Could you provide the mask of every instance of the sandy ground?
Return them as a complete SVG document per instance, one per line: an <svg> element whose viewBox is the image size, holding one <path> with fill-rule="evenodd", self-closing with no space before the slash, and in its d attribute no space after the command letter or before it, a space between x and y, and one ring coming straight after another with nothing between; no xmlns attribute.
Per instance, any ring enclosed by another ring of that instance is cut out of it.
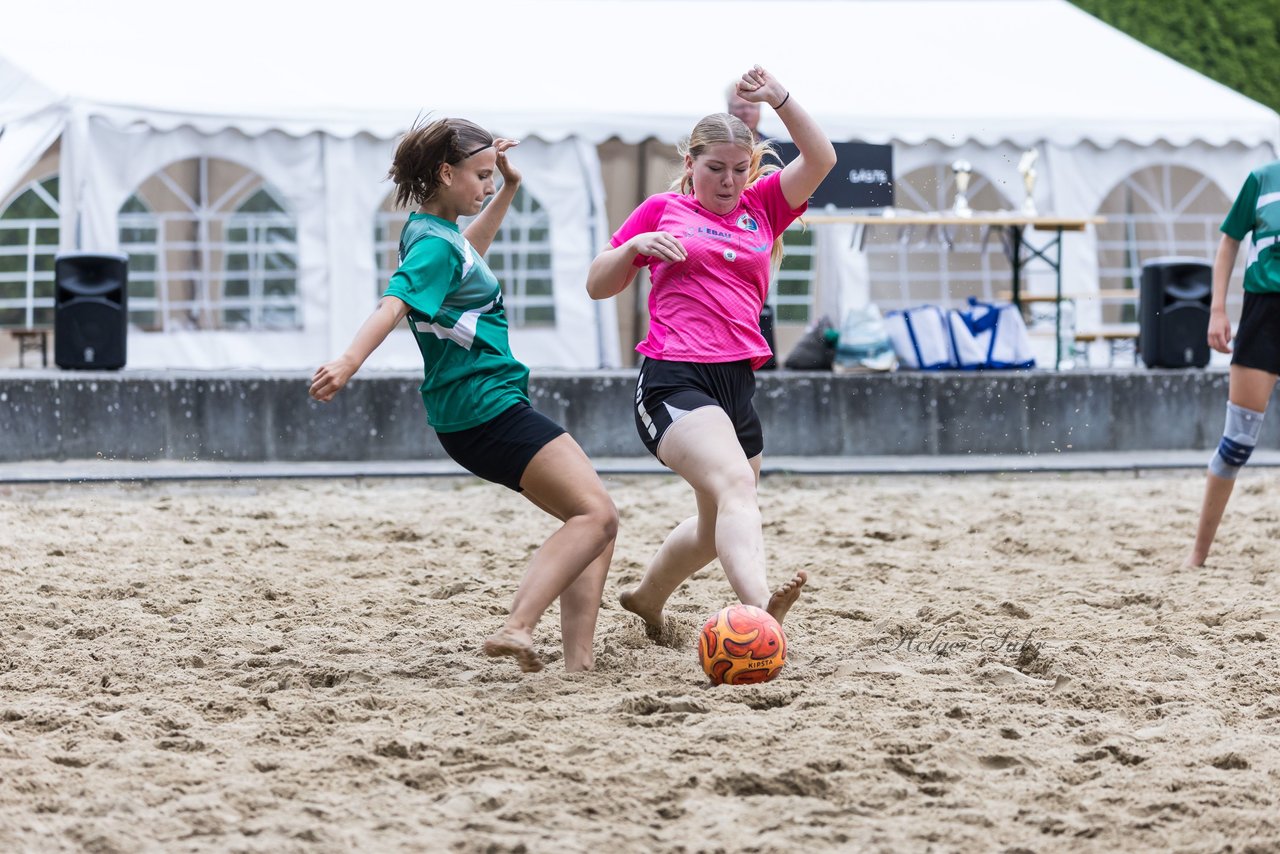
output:
<svg viewBox="0 0 1280 854"><path fill-rule="evenodd" d="M0 851L821 851L1280 850L1280 485L1274 472L1246 471L1207 569L1179 570L1202 488L1199 475L765 479L761 497L773 576L806 567L813 582L787 624L793 657L780 679L764 686L707 687L692 652L696 625L732 597L715 564L672 599L680 644L654 647L613 597L638 574L665 531L693 507L685 485L668 477L610 480L623 525L597 638L598 669L568 676L558 658L557 614L548 613L537 639L551 666L532 677L478 654L479 641L501 623L525 559L552 528L549 519L501 487L460 480L0 488Z"/></svg>

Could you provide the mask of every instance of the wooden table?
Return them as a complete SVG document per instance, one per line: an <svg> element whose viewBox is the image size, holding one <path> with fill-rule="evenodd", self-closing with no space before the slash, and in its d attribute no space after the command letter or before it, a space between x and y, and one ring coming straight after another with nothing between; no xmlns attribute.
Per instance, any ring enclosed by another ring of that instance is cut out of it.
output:
<svg viewBox="0 0 1280 854"><path fill-rule="evenodd" d="M19 367L25 367L25 354L29 351L39 350L42 358L42 367L48 367L47 352L47 340L50 329L46 327L33 327L9 329L10 334L17 339L19 351Z"/></svg>
<svg viewBox="0 0 1280 854"><path fill-rule="evenodd" d="M970 216L959 216L953 213L920 213L896 214L891 216L858 214L812 214L802 217L807 224L846 223L872 228L877 226L897 228L925 226L945 227L976 226L999 229L1005 237L1005 250L1011 266L1011 284L1012 302L1022 309L1021 281L1024 264L1039 258L1054 271L1056 279L1055 304L1062 301L1061 244L1063 232L1083 232L1087 226L1105 223L1107 218L1098 216L1073 217L1053 216L1030 216L1015 212L975 212ZM1037 231L1053 232L1054 236L1046 243L1037 247L1025 238L1027 228ZM1061 346L1061 321L1059 312L1055 324L1055 370L1060 366ZM1047 253L1054 249L1053 258Z"/></svg>

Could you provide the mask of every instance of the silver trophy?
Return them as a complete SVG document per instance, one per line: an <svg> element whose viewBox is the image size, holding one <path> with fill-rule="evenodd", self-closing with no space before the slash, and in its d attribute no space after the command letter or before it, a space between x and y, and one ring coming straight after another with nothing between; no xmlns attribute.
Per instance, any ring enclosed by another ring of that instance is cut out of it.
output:
<svg viewBox="0 0 1280 854"><path fill-rule="evenodd" d="M1037 174L1034 165L1039 153L1034 148L1024 152L1019 162L1018 169L1022 176L1026 194L1021 207L1022 214L1029 216L1037 216L1038 214L1034 198L1034 190Z"/></svg>
<svg viewBox="0 0 1280 854"><path fill-rule="evenodd" d="M952 165L956 189L956 195L953 205L953 215L964 217L971 216L973 212L968 203L967 194L972 174L972 168L969 162L965 160L956 160Z"/></svg>

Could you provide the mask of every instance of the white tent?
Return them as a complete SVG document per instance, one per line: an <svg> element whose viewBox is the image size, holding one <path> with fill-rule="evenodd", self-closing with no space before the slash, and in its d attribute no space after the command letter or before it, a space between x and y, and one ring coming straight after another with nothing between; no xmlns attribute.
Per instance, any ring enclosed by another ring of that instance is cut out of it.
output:
<svg viewBox="0 0 1280 854"><path fill-rule="evenodd" d="M1232 194L1249 168L1280 153L1280 122L1275 113L1160 55L1060 0L499 0L481 5L371 0L326 15L311 5L227 0L201 10L146 0L111 3L44 0L7 10L0 38L0 198L7 196L54 139L61 138L63 249L108 250L118 245L117 212L139 180L177 159L205 153L253 166L284 193L297 215L304 330L289 334L191 332L130 336L130 364L204 367L308 365L341 347L370 306L362 283L374 279L371 216L388 189L382 179L395 136L421 111L469 116L502 134L530 139L519 151L529 189L553 215L556 327L514 331L515 351L536 365L579 367L615 362L611 306L590 304L581 293L586 264L605 238L597 144L609 139L676 141L702 115L720 108L724 85L755 61L777 74L834 138L893 143L898 173L963 154L979 171L1014 184L1021 150L1040 150L1039 209L1064 214L1091 213L1114 182L1146 162L1186 163ZM1097 281L1096 255L1087 241L1075 241L1064 268L1078 290ZM408 346L388 352L388 363L411 365L416 356ZM780 134L782 127L767 109L763 130Z"/></svg>

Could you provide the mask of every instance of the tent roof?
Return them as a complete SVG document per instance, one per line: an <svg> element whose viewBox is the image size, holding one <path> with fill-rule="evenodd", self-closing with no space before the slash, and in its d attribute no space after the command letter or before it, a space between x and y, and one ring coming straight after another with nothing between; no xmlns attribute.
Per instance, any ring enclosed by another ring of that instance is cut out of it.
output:
<svg viewBox="0 0 1280 854"><path fill-rule="evenodd" d="M43 0L6 8L0 55L88 110L125 124L139 121L161 129L186 125L210 132L232 127L252 135L265 132L397 135L420 112L469 116L507 135L676 140L703 114L722 109L727 83L754 61L774 72L834 138L905 142L1059 144L1167 141L1280 145L1280 118L1272 111L1136 42L1062 0L493 0L470 5L412 0L363 0L320 13L316 4L230 0L195 7L166 0ZM779 132L780 125L767 109L764 130Z"/></svg>
<svg viewBox="0 0 1280 854"><path fill-rule="evenodd" d="M57 93L0 56L0 129L12 119L32 115L52 106L56 106L62 100Z"/></svg>

